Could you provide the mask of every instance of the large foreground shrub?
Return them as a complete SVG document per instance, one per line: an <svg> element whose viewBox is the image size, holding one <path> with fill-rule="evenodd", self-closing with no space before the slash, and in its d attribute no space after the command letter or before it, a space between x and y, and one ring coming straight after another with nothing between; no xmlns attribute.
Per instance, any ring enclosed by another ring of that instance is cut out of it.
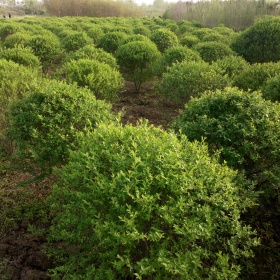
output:
<svg viewBox="0 0 280 280"><path fill-rule="evenodd" d="M101 125L92 133L80 138L80 145L78 150L71 154L69 162L60 173L61 179L54 187L50 200L55 217L49 240L53 242L59 241L60 245L50 249L51 255L57 260L56 266L52 271L55 279L62 279L66 274L68 279L167 279L237 279L240 273L242 260L251 255L251 248L255 240L249 227L245 226L240 222L239 216L251 201L242 195L244 186L234 184L236 173L226 167L217 164L216 160L209 158L206 147L198 143L190 143L184 138L180 140L173 134L143 124L136 127L126 126Z"/></svg>
<svg viewBox="0 0 280 280"><path fill-rule="evenodd" d="M177 103L186 102L192 97L196 97L203 93L204 91L218 89L223 89L228 83L228 79L223 75L221 69L217 68L219 67L212 66L205 62L201 61L183 61L183 62L174 64L168 68L167 72L163 74L161 86L161 92L169 98Z"/></svg>
<svg viewBox="0 0 280 280"><path fill-rule="evenodd" d="M9 116L10 124L9 131L17 146L19 156L27 163L36 164L40 167L42 172L48 172L54 166L65 162L68 157L69 151L75 147L76 143L76 135L81 131L94 129L97 122L111 120L115 118L110 112L111 106L101 101L97 101L92 92L75 86L56 81L47 81L41 88L37 88L32 91L22 99L15 102L11 107Z"/></svg>

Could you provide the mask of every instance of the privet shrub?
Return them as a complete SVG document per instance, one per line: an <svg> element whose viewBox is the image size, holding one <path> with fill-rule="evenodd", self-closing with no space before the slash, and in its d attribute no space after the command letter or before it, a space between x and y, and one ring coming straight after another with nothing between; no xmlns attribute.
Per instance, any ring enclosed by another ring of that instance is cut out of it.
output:
<svg viewBox="0 0 280 280"><path fill-rule="evenodd" d="M198 52L203 60L210 63L217 60L230 55L233 55L234 53L231 48L227 45L223 43L219 42L203 42L196 44L193 48L194 50Z"/></svg>
<svg viewBox="0 0 280 280"><path fill-rule="evenodd" d="M150 38L146 36L139 34L134 34L136 35L131 35L126 38L123 40L122 44L126 44L130 42L141 41L147 41L151 42Z"/></svg>
<svg viewBox="0 0 280 280"><path fill-rule="evenodd" d="M280 62L276 63L258 63L250 65L247 67L234 78L233 85L239 87L240 89L247 90L251 89L252 90L258 90L262 88L262 87L268 79L275 76L280 74Z"/></svg>
<svg viewBox="0 0 280 280"><path fill-rule="evenodd" d="M16 144L19 156L23 159L26 167L35 163L40 168L42 173L49 173L52 167L58 164L62 164L66 162L70 151L76 147L76 136L80 131L93 130L97 123L103 121L109 121L115 118L111 113L111 106L102 101L97 101L92 93L88 90L79 88L74 85L68 85L62 82L53 80L49 80L40 88L38 87L23 98L13 103L9 112L9 119L10 121L9 132Z"/></svg>
<svg viewBox="0 0 280 280"><path fill-rule="evenodd" d="M262 88L262 96L267 100L271 100L272 102L276 102L276 101L280 102L280 74L268 79L267 80L264 84Z"/></svg>
<svg viewBox="0 0 280 280"><path fill-rule="evenodd" d="M110 65L112 68L117 69L119 68L115 57L111 54L99 48L95 48L92 44L84 47L80 49L75 52L69 53L65 58L65 62L69 62L72 60L86 59L95 60Z"/></svg>
<svg viewBox="0 0 280 280"><path fill-rule="evenodd" d="M151 40L156 44L158 49L160 52L164 52L169 47L178 45L178 39L175 33L171 31L168 29L161 28L156 30L151 34Z"/></svg>
<svg viewBox="0 0 280 280"><path fill-rule="evenodd" d="M177 46L171 47L165 50L163 54L162 61L162 72L165 72L167 68L168 67L172 66L173 63L185 61L201 61L201 59L200 55L196 52L186 47L177 45L179 46Z"/></svg>
<svg viewBox="0 0 280 280"><path fill-rule="evenodd" d="M218 32L210 28L198 28L193 30L189 33L199 38L200 40L205 36L213 34L218 34Z"/></svg>
<svg viewBox="0 0 280 280"><path fill-rule="evenodd" d="M38 69L27 67L18 64L12 61L8 61L4 59L0 59L0 117L0 121L2 121L3 116L7 110L8 106L17 99L24 97L25 93L32 89L37 83L39 79Z"/></svg>
<svg viewBox="0 0 280 280"><path fill-rule="evenodd" d="M141 84L151 78L155 73L155 65L157 60L160 56L160 52L158 51L156 46L154 43L147 41L134 41L136 42L131 42L121 46L116 53L116 57L118 62L121 67L125 77L129 80L133 81L135 86L136 91L140 91Z"/></svg>
<svg viewBox="0 0 280 280"><path fill-rule="evenodd" d="M8 48L13 48L18 46L21 45L23 46L26 45L29 40L31 40L32 35L26 32L17 32L15 33L10 35L6 37L6 38L2 44L3 47Z"/></svg>
<svg viewBox="0 0 280 280"><path fill-rule="evenodd" d="M205 91L217 89L222 89L227 86L229 81L226 76L224 76L221 69L202 61L198 62L194 61L183 61L183 62L174 64L168 68L166 73L163 74L161 85L161 92L169 98L175 102L179 103L186 102L192 97L196 97Z"/></svg>
<svg viewBox="0 0 280 280"><path fill-rule="evenodd" d="M213 62L212 64L214 67L214 65L222 69L230 78L234 78L237 74L238 75L248 67L249 67L249 63L244 59L240 56L232 55L228 56L226 56Z"/></svg>
<svg viewBox="0 0 280 280"><path fill-rule="evenodd" d="M111 53L115 53L115 52L122 43L127 36L129 36L125 33L123 32L108 32L110 33L106 33L99 41L97 45L97 47L104 49L107 52Z"/></svg>
<svg viewBox="0 0 280 280"><path fill-rule="evenodd" d="M280 128L279 118L280 114L279 106L263 99L260 92L245 92L236 88L227 88L222 91L219 90L205 93L199 98L192 99L185 107L183 114L177 121L175 126L178 131L181 130L183 134L186 134L189 140L200 140L204 137L212 153L220 149L220 153L221 163L225 160L230 167L245 171L247 178L258 181L260 185L269 180L280 182L280 168L278 163L280 155L279 144L280 146L280 140L275 136L279 134ZM274 170L274 177L270 172ZM271 189L273 184L270 184Z"/></svg>
<svg viewBox="0 0 280 280"><path fill-rule="evenodd" d="M92 26L91 28L86 31L87 35L92 39L94 44L97 44L101 38L102 37L104 36L104 32L101 26Z"/></svg>
<svg viewBox="0 0 280 280"><path fill-rule="evenodd" d="M47 71L48 67L53 64L54 61L60 56L61 56L62 51L61 47L60 42L56 35L49 33L48 33L40 35L32 36L31 40L27 42L27 46L31 47L31 48L33 52L40 60L44 71Z"/></svg>
<svg viewBox="0 0 280 280"><path fill-rule="evenodd" d="M80 138L78 149L71 154L68 164L64 166L60 173L60 180L54 187L49 199L55 216L48 239L54 244L63 244L49 249L50 254L56 259L56 267L50 271L55 279L61 279L67 274L68 279L175 279L237 279L242 268L240 264L251 255L251 248L256 242L251 229L240 222L240 215L251 203L250 199L243 197L244 186L235 183L236 173L224 166L217 164L216 160L209 158L206 147L198 143L189 143L184 136L179 141L174 134L144 124L134 127L130 125L125 127L101 124L95 131Z"/></svg>
<svg viewBox="0 0 280 280"><path fill-rule="evenodd" d="M73 32L67 34L61 41L62 46L65 50L65 51L69 53L70 52L76 51L81 48L89 44L93 44L93 40L84 32L73 31Z"/></svg>
<svg viewBox="0 0 280 280"><path fill-rule="evenodd" d="M150 32L149 28L143 25L138 25L133 28L133 32L134 34L138 34L146 36L150 36Z"/></svg>
<svg viewBox="0 0 280 280"><path fill-rule="evenodd" d="M233 41L231 46L234 51L245 58L248 62L252 63L275 62L280 60L280 19L277 17L267 17L258 21L252 26L248 28L239 34Z"/></svg>
<svg viewBox="0 0 280 280"><path fill-rule="evenodd" d="M3 41L10 35L22 30L20 24L14 23L3 23L5 24L1 24L0 31L0 37L1 41Z"/></svg>
<svg viewBox="0 0 280 280"><path fill-rule="evenodd" d="M190 141L199 140L203 138L208 145L210 153L220 152L220 162L226 162L227 165L245 174L246 178L254 182L256 191L260 191L258 206L253 212L244 216L244 219L248 220L258 232L262 242L262 246L256 251L258 258L256 261L257 267L257 279L260 274L262 279L277 279L279 275L279 256L277 246L280 242L279 233L280 206L279 203L280 168L279 164L280 158L280 140L278 136L280 132L280 104L264 100L260 92L245 92L236 88L228 88L223 91L217 91L205 94L200 98L191 100L186 106L182 114L175 123L174 128L187 136Z"/></svg>
<svg viewBox="0 0 280 280"><path fill-rule="evenodd" d="M35 56L30 48L26 48L18 46L18 47L7 49L2 50L0 54L0 59L4 59L13 61L24 66L27 66L39 69L41 66L41 64L37 56Z"/></svg>
<svg viewBox="0 0 280 280"><path fill-rule="evenodd" d="M95 60L85 59L80 59L75 61L71 61L65 64L64 69L66 73L66 79L68 83L77 83L78 86L84 87L88 87L94 94L98 99L105 99L111 101L115 100L118 94L122 89L124 85L124 82L122 77L118 70L115 69L108 65L109 64L99 62Z"/></svg>
<svg viewBox="0 0 280 280"><path fill-rule="evenodd" d="M179 41L182 46L185 46L191 48L200 41L196 36L187 34L183 36L182 36Z"/></svg>

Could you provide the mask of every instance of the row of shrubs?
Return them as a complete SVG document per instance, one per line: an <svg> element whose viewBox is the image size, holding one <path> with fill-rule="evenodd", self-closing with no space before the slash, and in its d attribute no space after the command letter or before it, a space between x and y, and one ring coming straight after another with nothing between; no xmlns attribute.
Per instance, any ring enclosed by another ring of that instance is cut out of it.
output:
<svg viewBox="0 0 280 280"><path fill-rule="evenodd" d="M64 18L60 20L52 19L26 19L5 23L1 22L0 28L3 50L0 61L1 145L2 152L11 152L29 171L33 169L45 176L55 171L59 178L46 202L51 206L52 224L48 237L50 242L48 252L55 260L55 266L50 272L54 279L251 279L257 275L262 279L268 275L271 279L279 277L279 238L278 234L279 206L279 102L279 62L276 56L271 56L274 39L280 31L277 18L264 19L239 35L225 27L209 29L203 28L196 23L143 19L141 27L151 32L150 36L137 33L133 34L122 24L132 22L140 24L139 19L120 20L120 31L111 31L119 24L119 19L86 19ZM160 92L175 102L186 104L180 116L175 120L168 132L141 122L135 127L120 124L121 115L112 113L110 101L114 101L123 87L123 79L133 81L137 90L141 90L141 84L154 77L158 79ZM70 44L68 50L62 42L68 38L73 43L90 26L105 32L96 43ZM249 44L248 38L265 38L267 31L263 26L274 30L266 39L267 53L258 54L257 48L263 48L263 41L253 41L255 48L251 52L257 54L258 61L246 56L240 44ZM19 35L21 27L29 34L26 45L21 42L10 47L6 44L12 36ZM219 32L228 42L219 43L216 35L208 43L202 40L211 33ZM254 256L267 255L266 261L260 263ZM58 48L53 52L51 37L55 39ZM191 45L179 43L188 41L185 36L192 36ZM28 52L32 62L21 53ZM46 33L37 36L38 29ZM73 30L59 31L62 27ZM101 28L100 22L109 24Z"/></svg>
<svg viewBox="0 0 280 280"><path fill-rule="evenodd" d="M253 254L262 250L271 258L274 252L266 245L273 241L277 244L278 206L279 164L279 104L264 100L259 92L248 92L233 88L208 92L188 102L181 116L177 118L168 132L142 122L135 127L130 125L122 126L118 115L113 114L109 104L95 98L90 91L57 81L49 82L31 91L26 97L13 103L8 114L9 123L7 133L17 145L16 155L23 161L26 167L36 164L45 174L52 172L54 165L58 179L47 201L51 207L52 225L48 237L50 242L49 253L55 260L56 266L50 271L54 279L60 279L65 275L74 279L116 279L128 277L132 279L172 279L183 278L202 279L206 278L219 279L250 279L254 273ZM256 229L263 229L263 223L269 226L270 237L257 235Z"/></svg>

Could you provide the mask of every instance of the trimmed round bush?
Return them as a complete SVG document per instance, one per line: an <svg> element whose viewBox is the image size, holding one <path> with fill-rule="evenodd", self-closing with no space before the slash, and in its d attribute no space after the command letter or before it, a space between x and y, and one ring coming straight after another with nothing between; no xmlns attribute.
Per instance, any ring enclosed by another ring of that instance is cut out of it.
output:
<svg viewBox="0 0 280 280"><path fill-rule="evenodd" d="M171 47L165 50L164 54L163 52L162 63L163 67L162 71L165 72L167 68L168 67L172 66L173 62L174 63L185 61L201 61L201 59L200 55L196 52L186 47L177 45L179 46L177 46Z"/></svg>
<svg viewBox="0 0 280 280"><path fill-rule="evenodd" d="M137 26L136 25L133 29L133 33L136 34L138 34L146 36L150 36L150 32L151 33L148 27L140 25Z"/></svg>
<svg viewBox="0 0 280 280"><path fill-rule="evenodd" d="M16 63L11 60L9 61L5 59L0 59L0 109L1 107L0 114L0 120L2 121L3 116L7 110L10 104L14 102L17 99L21 98L38 83L39 77L38 68L34 68L26 67L17 63Z"/></svg>
<svg viewBox="0 0 280 280"><path fill-rule="evenodd" d="M183 35L180 39L180 41L179 41L182 46L185 46L191 48L195 45L201 41L195 36L193 35L185 34L187 35Z"/></svg>
<svg viewBox="0 0 280 280"><path fill-rule="evenodd" d="M48 249L57 263L51 271L60 280L66 273L69 279L189 279L239 279L243 261L251 256L252 246L257 243L250 228L240 222L240 215L251 203L250 199L243 199L244 185L236 185L236 173L224 166L217 164L216 160L209 157L205 146L198 143L189 143L184 136L180 141L174 134L143 124L136 126L118 126L102 124L92 132L81 138L79 148L71 154L68 164L64 166L59 174L61 179L54 187L49 199L55 216L48 239L54 244L62 244Z"/></svg>
<svg viewBox="0 0 280 280"><path fill-rule="evenodd" d="M139 34L134 34L136 35L131 35L124 39L122 43L122 44L126 44L131 42L140 41L145 41L143 42L147 41L151 42L151 39L150 41L149 37Z"/></svg>
<svg viewBox="0 0 280 280"><path fill-rule="evenodd" d="M20 31L22 31L20 24L16 23L3 23L5 24L1 24L0 31L0 37L1 41L4 41L8 36Z"/></svg>
<svg viewBox="0 0 280 280"><path fill-rule="evenodd" d="M155 75L155 65L157 60L160 56L160 53L154 43L147 41L136 41L125 44L120 47L116 53L116 57L118 62L121 67L125 77L129 80L134 82L135 87L136 91L139 91L142 83L146 81Z"/></svg>
<svg viewBox="0 0 280 280"><path fill-rule="evenodd" d="M179 103L186 102L192 97L196 97L200 95L205 91L218 89L222 89L228 85L229 81L226 76L224 76L221 69L211 65L203 61L198 62L194 61L183 61L183 62L174 64L168 68L166 73L163 74L161 85L161 92L174 102Z"/></svg>
<svg viewBox="0 0 280 280"><path fill-rule="evenodd" d="M257 203L253 210L244 215L243 219L249 222L258 233L262 243L260 247L256 248L256 253L257 257L255 261L256 266L261 273L265 272L265 278L272 279L277 275L277 265L279 268L279 256L276 244L280 243L279 232L280 209L279 205L280 165L279 167L280 156L280 121L280 105L263 99L261 92L248 92L240 90L236 88L228 88L223 91L217 91L205 94L200 98L196 98L187 103L182 114L177 120L174 125L178 135L185 134L190 141L200 140L203 138L208 147L211 154L219 153L221 163L225 163L230 167L245 175L247 180L248 179L254 183L255 195L259 197ZM276 270L268 269L272 265ZM252 274L249 279L255 278ZM261 258L263 264L259 264Z"/></svg>
<svg viewBox="0 0 280 280"><path fill-rule="evenodd" d="M217 60L230 55L233 55L234 53L231 48L227 45L223 43L219 42L203 42L196 44L193 48L194 50L198 52L203 60L210 63Z"/></svg>
<svg viewBox="0 0 280 280"><path fill-rule="evenodd" d="M113 53L118 49L118 47L122 45L122 43L127 36L128 36L126 33L122 32L108 32L110 33L106 33L99 41L97 45L97 47L104 49L106 52Z"/></svg>
<svg viewBox="0 0 280 280"><path fill-rule="evenodd" d="M233 78L238 75L248 67L249 67L249 63L244 59L240 56L232 55L228 56L227 56L221 59L219 59L212 63L213 67L214 65L225 71L226 74L231 78Z"/></svg>
<svg viewBox="0 0 280 280"><path fill-rule="evenodd" d="M104 36L104 32L101 26L94 26L92 27L86 31L87 35L92 39L94 44L97 44L101 38L102 37Z"/></svg>
<svg viewBox="0 0 280 280"><path fill-rule="evenodd" d="M218 32L210 28L198 28L194 29L194 30L190 32L190 34L195 36L199 38L200 40L205 36L211 35L214 34L218 34Z"/></svg>
<svg viewBox="0 0 280 280"><path fill-rule="evenodd" d="M151 34L151 40L156 44L158 49L160 52L164 52L169 47L178 45L178 39L175 33L171 31L168 29L161 28L156 30Z"/></svg>
<svg viewBox="0 0 280 280"><path fill-rule="evenodd" d="M66 79L68 83L77 83L78 86L85 87L89 88L94 94L98 99L105 99L111 101L115 100L119 92L123 89L124 83L123 79L119 71L113 68L109 65L95 60L85 59L81 59L74 61L74 60L69 62L64 65L64 69L66 73Z"/></svg>
<svg viewBox="0 0 280 280"><path fill-rule="evenodd" d="M280 106L272 103L263 99L260 92L248 92L240 90L236 88L227 88L222 91L219 90L203 94L200 98L195 98L186 104L183 114L179 117L174 127L187 136L189 140L200 140L204 137L211 153L220 152L220 158L221 162L225 161L229 166L239 170L245 171L247 178L258 181L260 185L269 180L280 182L280 168L278 163L280 159L280 151L279 149L280 141L276 135L279 135L280 129L279 116L280 118ZM270 172L274 170L274 177Z"/></svg>
<svg viewBox="0 0 280 280"><path fill-rule="evenodd" d="M252 26L248 28L239 34L233 41L231 46L234 51L246 59L249 63L254 63L275 62L280 60L280 21L279 17L266 17L266 18L259 20Z"/></svg>
<svg viewBox="0 0 280 280"><path fill-rule="evenodd" d="M14 48L21 45L23 46L26 45L29 40L31 40L32 37L31 34L30 34L26 32L17 32L15 33L10 35L6 37L6 38L2 44L3 47L8 48Z"/></svg>
<svg viewBox="0 0 280 280"><path fill-rule="evenodd" d="M36 68L40 69L41 65L40 61L37 56L35 56L30 48L19 47L15 47L15 48L6 49L2 50L0 54L0 58L3 59L14 61L16 63L20 64L24 66Z"/></svg>
<svg viewBox="0 0 280 280"><path fill-rule="evenodd" d="M62 51L61 47L60 42L57 36L51 33L48 33L40 35L32 36L32 38L28 41L26 45L31 48L33 52L40 60L44 71L47 71L48 67L60 56L61 56Z"/></svg>
<svg viewBox="0 0 280 280"><path fill-rule="evenodd" d="M92 44L84 47L80 49L75 52L69 53L65 58L65 62L69 62L72 60L86 59L95 60L110 65L112 68L117 69L119 68L119 65L118 65L115 57L111 54L107 52L102 49L94 47Z"/></svg>
<svg viewBox="0 0 280 280"><path fill-rule="evenodd" d="M280 74L280 62L276 63L258 63L250 65L247 67L235 77L233 81L233 85L239 87L240 89L247 90L260 90L268 79L275 76Z"/></svg>
<svg viewBox="0 0 280 280"><path fill-rule="evenodd" d="M267 80L263 86L262 89L262 96L267 100L271 100L272 102L276 102L276 101L280 102L280 74L268 79Z"/></svg>
<svg viewBox="0 0 280 280"><path fill-rule="evenodd" d="M70 151L74 149L77 143L76 136L82 131L89 131L94 129L97 123L104 121L110 121L117 118L111 114L111 105L107 104L103 101L97 101L92 93L88 90L79 88L74 85L68 85L62 82L53 80L46 81L41 88L38 87L23 98L13 103L9 111L9 132L17 146L18 153L24 162L26 166L36 164L40 169L43 174L51 171L52 167L66 162Z"/></svg>
<svg viewBox="0 0 280 280"><path fill-rule="evenodd" d="M61 40L61 44L64 49L69 53L70 52L76 51L81 48L89 44L93 44L93 40L84 32L76 32L72 31L74 32L69 33L64 37Z"/></svg>

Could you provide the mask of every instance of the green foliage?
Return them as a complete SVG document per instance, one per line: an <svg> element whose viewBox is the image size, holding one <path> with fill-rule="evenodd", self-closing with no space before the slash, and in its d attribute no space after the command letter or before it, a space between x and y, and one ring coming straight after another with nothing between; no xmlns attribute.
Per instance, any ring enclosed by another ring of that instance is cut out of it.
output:
<svg viewBox="0 0 280 280"><path fill-rule="evenodd" d="M162 72L165 72L167 68L168 67L172 66L173 62L174 63L185 61L201 61L201 59L200 55L196 52L186 47L177 45L179 46L174 46L169 48L164 51L162 61L162 68L163 66Z"/></svg>
<svg viewBox="0 0 280 280"><path fill-rule="evenodd" d="M178 39L175 33L171 31L168 29L161 28L156 30L151 34L151 40L156 44L158 49L160 52L164 52L169 47L178 45Z"/></svg>
<svg viewBox="0 0 280 280"><path fill-rule="evenodd" d="M129 36L125 33L121 32L110 32L108 33L107 33L102 37L97 45L99 47L110 53L115 53L115 52L122 43L127 36Z"/></svg>
<svg viewBox="0 0 280 280"><path fill-rule="evenodd" d="M205 94L200 99L193 99L187 103L183 112L174 125L175 131L185 134L190 141L199 140L203 138L208 145L210 153L220 152L220 162L226 162L227 165L245 174L246 178L254 182L256 191L260 191L258 206L254 210L243 217L257 230L259 235L262 239L262 246L256 249L258 257L255 261L258 269L256 279L277 279L279 275L279 263L280 257L276 249L280 245L279 230L280 211L279 202L280 169L279 165L280 157L280 140L278 136L280 132L280 104L264 100L260 92L245 92L236 88L227 88L226 90L213 92ZM262 277L258 278L260 274Z"/></svg>
<svg viewBox="0 0 280 280"><path fill-rule="evenodd" d="M0 37L1 41L3 41L10 35L15 33L19 31L21 31L20 25L16 23L3 23L5 24L1 24L0 31Z"/></svg>
<svg viewBox="0 0 280 280"><path fill-rule="evenodd" d="M72 60L64 65L64 69L66 73L66 78L67 82L72 83L77 83L78 86L85 87L89 88L94 94L98 99L105 99L109 101L112 101L116 99L117 95L122 89L124 85L122 77L118 70L114 69L109 65L105 63L100 62L96 60L86 59L80 59L76 60Z"/></svg>
<svg viewBox="0 0 280 280"><path fill-rule="evenodd" d="M230 55L233 55L234 53L231 48L227 45L223 43L219 42L212 41L210 42L203 42L196 44L193 48L194 50L198 52L203 60L210 63L217 60Z"/></svg>
<svg viewBox="0 0 280 280"><path fill-rule="evenodd" d="M272 102L276 102L276 101L280 102L280 74L279 74L275 76L268 79L267 79L262 88L262 93L263 97L267 100L271 100Z"/></svg>
<svg viewBox="0 0 280 280"><path fill-rule="evenodd" d="M239 87L240 89L247 90L260 90L267 80L270 78L280 74L280 62L276 63L258 63L250 65L247 67L234 78L233 85Z"/></svg>
<svg viewBox="0 0 280 280"><path fill-rule="evenodd" d="M228 77L233 78L238 75L248 67L249 67L249 65L246 60L239 56L233 55L229 55L231 56L226 56L213 62L212 65L214 65L222 69Z"/></svg>
<svg viewBox="0 0 280 280"><path fill-rule="evenodd" d="M65 58L65 62L69 62L72 60L86 59L95 60L110 65L112 68L117 69L119 68L115 57L111 54L99 48L95 48L91 43L91 45L87 45L84 47L80 49L75 52L69 53Z"/></svg>
<svg viewBox="0 0 280 280"><path fill-rule="evenodd" d="M25 94L27 92L35 86L37 85L39 78L38 69L32 69L16 63L12 61L8 61L4 59L0 59L0 109L1 107L0 113L0 117L1 123L9 105L19 98L22 98Z"/></svg>
<svg viewBox="0 0 280 280"><path fill-rule="evenodd" d="M149 37L139 34L134 34L136 35L131 35L124 39L122 43L122 44L126 44L130 42L141 41L147 41L151 42L151 39L150 41Z"/></svg>
<svg viewBox="0 0 280 280"><path fill-rule="evenodd" d="M229 166L240 170L244 170L248 178L252 180L257 180L259 183L274 179L269 174L273 169L278 170L278 162L280 154L279 148L280 140L275 136L279 134L280 126L278 119L280 115L280 107L263 99L260 92L245 92L236 88L227 88L223 91L217 91L205 93L199 98L192 99L189 103L186 104L184 112L177 122L177 130L181 130L191 141L195 140L199 140L204 137L209 146L209 150L213 153L220 149L220 154L221 162L226 161ZM280 172L274 174L276 182L280 182Z"/></svg>
<svg viewBox="0 0 280 280"><path fill-rule="evenodd" d="M86 31L87 35L92 39L94 44L97 44L101 38L102 37L104 36L104 32L102 28L102 27L97 25L92 27Z"/></svg>
<svg viewBox="0 0 280 280"><path fill-rule="evenodd" d="M2 44L3 47L8 48L14 48L18 46L19 45L26 45L26 44L30 39L31 41L31 34L30 34L26 32L16 32L6 37L6 38Z"/></svg>
<svg viewBox="0 0 280 280"><path fill-rule="evenodd" d="M5 49L1 51L0 55L0 59L3 59L10 60L16 63L20 64L24 66L27 66L40 69L39 68L41 67L41 64L37 56L35 56L30 48L18 47L14 47L16 48Z"/></svg>
<svg viewBox="0 0 280 280"><path fill-rule="evenodd" d="M184 35L180 38L180 41L179 41L182 46L185 46L191 48L200 41L197 36L186 34Z"/></svg>
<svg viewBox="0 0 280 280"><path fill-rule="evenodd" d="M227 86L229 81L226 76L224 76L221 69L202 61L198 62L194 61L183 61L183 62L174 64L169 68L167 70L163 75L161 86L161 92L169 98L175 102L179 103L186 102L192 97L197 97L205 91L218 89L222 89Z"/></svg>
<svg viewBox="0 0 280 280"><path fill-rule="evenodd" d="M58 40L57 36L51 33L47 33L45 34L32 36L32 38L27 42L27 46L31 47L31 48L33 52L40 60L44 71L47 71L48 67L53 64L56 59L61 56L62 51L59 39Z"/></svg>
<svg viewBox="0 0 280 280"><path fill-rule="evenodd" d="M258 21L252 26L248 28L239 34L232 43L231 47L240 55L244 57L248 62L252 63L275 62L280 60L280 19L277 17L268 17Z"/></svg>
<svg viewBox="0 0 280 280"><path fill-rule="evenodd" d="M155 73L155 65L157 60L160 56L160 52L158 51L156 46L154 43L147 41L136 41L125 44L120 47L116 53L116 57L119 64L123 70L126 78L133 81L135 86L136 91L140 91L141 84L151 78Z"/></svg>
<svg viewBox="0 0 280 280"><path fill-rule="evenodd" d="M68 85L64 83L53 80L48 80L41 88L37 87L21 99L13 103L9 112L9 132L16 144L18 154L27 167L35 163L40 169L43 174L50 172L52 167L66 162L69 154L70 150L75 149L76 144L76 136L81 131L90 130L94 129L97 123L103 121L109 121L115 118L110 111L112 106L102 101L97 101L92 93L88 90L79 88L73 85Z"/></svg>
<svg viewBox="0 0 280 280"><path fill-rule="evenodd" d="M241 263L251 255L251 248L257 243L250 228L241 223L240 214L253 202L245 196L244 186L236 183L236 173L224 166L217 164L216 160L209 158L206 147L198 143L190 143L184 138L179 141L174 134L143 124L134 127L130 125L125 127L101 124L95 131L80 138L80 147L70 155L69 164L64 166L59 175L61 179L54 187L49 200L52 206L52 212L55 216L49 237L50 244L63 244L49 248L49 252L56 262L56 267L51 270L54 279L114 279L195 279L237 279L242 269Z"/></svg>
<svg viewBox="0 0 280 280"><path fill-rule="evenodd" d="M149 28L143 25L137 25L139 26L135 26L133 30L134 34L138 34L146 36L150 36L150 32Z"/></svg>
<svg viewBox="0 0 280 280"><path fill-rule="evenodd" d="M81 48L89 44L93 43L93 40L84 32L76 32L72 31L72 32L67 34L61 41L62 46L65 50L65 51L69 53L70 52L76 51Z"/></svg>

